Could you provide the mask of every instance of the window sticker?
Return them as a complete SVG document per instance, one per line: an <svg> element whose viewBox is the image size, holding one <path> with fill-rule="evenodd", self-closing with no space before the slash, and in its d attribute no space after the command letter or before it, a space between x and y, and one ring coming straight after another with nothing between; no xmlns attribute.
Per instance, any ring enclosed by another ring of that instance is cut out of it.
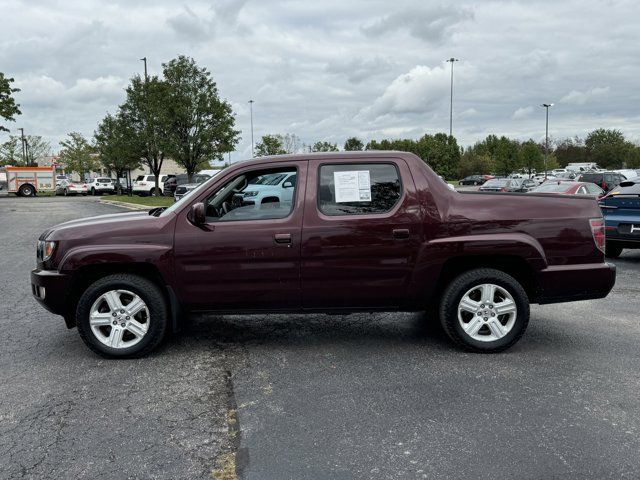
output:
<svg viewBox="0 0 640 480"><path fill-rule="evenodd" d="M371 202L371 190L370 172L366 170L364 171L346 171L334 172L335 198L336 203L357 202Z"/></svg>

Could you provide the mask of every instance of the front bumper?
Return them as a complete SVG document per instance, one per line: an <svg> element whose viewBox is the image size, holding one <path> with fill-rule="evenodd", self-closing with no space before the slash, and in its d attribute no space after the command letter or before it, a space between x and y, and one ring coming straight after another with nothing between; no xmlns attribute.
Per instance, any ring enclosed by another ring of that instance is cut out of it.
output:
<svg viewBox="0 0 640 480"><path fill-rule="evenodd" d="M616 274L616 266L609 263L595 264L567 265L550 266L540 272L540 291L537 303L544 304L603 298L607 296L615 284Z"/></svg>
<svg viewBox="0 0 640 480"><path fill-rule="evenodd" d="M30 274L32 295L43 307L54 314L63 315L67 314L67 300L69 281L69 276L53 270L43 270L35 268Z"/></svg>

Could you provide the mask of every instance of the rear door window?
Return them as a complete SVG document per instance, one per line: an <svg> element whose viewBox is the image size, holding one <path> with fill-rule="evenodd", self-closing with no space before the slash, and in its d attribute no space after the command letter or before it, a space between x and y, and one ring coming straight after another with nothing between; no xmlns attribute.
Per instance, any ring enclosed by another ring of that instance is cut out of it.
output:
<svg viewBox="0 0 640 480"><path fill-rule="evenodd" d="M379 163L359 164L336 164L319 166L318 207L323 214L331 216L350 215L384 214L392 210L398 203L401 197L402 189L399 173L395 165L390 163Z"/></svg>

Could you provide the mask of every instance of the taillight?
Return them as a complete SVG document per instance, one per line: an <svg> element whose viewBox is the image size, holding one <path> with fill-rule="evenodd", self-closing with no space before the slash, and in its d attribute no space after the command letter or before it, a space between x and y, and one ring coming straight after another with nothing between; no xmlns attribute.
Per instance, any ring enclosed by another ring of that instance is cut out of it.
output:
<svg viewBox="0 0 640 480"><path fill-rule="evenodd" d="M590 225L594 241L598 249L604 252L605 250L605 224L603 218L595 218L589 220Z"/></svg>
<svg viewBox="0 0 640 480"><path fill-rule="evenodd" d="M507 188L504 187L500 189L500 192L507 192Z"/></svg>
<svg viewBox="0 0 640 480"><path fill-rule="evenodd" d="M75 188L75 184L69 184L68 186L71 188Z"/></svg>

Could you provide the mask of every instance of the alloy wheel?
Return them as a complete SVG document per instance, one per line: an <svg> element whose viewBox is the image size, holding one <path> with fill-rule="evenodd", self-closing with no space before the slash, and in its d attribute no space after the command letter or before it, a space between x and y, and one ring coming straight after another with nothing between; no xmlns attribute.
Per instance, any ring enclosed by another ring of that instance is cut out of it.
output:
<svg viewBox="0 0 640 480"><path fill-rule="evenodd" d="M481 284L472 288L465 293L459 302L457 315L459 323L466 335L477 341L488 342L498 340L507 335L513 328L516 322L517 312L517 306L511 294L503 287L493 284Z"/></svg>
<svg viewBox="0 0 640 480"><path fill-rule="evenodd" d="M92 305L89 316L89 325L96 339L106 346L117 349L122 349L134 346L142 340L147 333L150 323L150 316L148 307L142 298L133 292L126 290L110 290L99 296Z"/></svg>

